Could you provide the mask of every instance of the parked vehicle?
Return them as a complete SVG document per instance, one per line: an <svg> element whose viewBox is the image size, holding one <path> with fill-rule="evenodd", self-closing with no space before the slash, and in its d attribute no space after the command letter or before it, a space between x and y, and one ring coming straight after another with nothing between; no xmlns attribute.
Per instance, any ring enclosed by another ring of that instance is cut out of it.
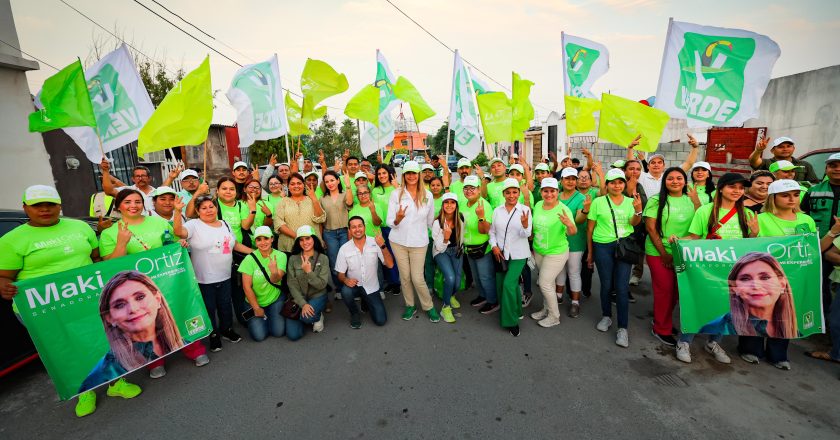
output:
<svg viewBox="0 0 840 440"><path fill-rule="evenodd" d="M823 180L825 173L825 160L832 154L840 152L840 147L833 148L828 148L813 150L804 154L797 159L803 160L811 164L818 179Z"/></svg>
<svg viewBox="0 0 840 440"><path fill-rule="evenodd" d="M455 154L451 154L453 155L449 155L446 159L446 163L448 167L451 172L456 172L457 168L457 164L458 160Z"/></svg>
<svg viewBox="0 0 840 440"><path fill-rule="evenodd" d="M395 154L392 161L392 165L395 167L401 167L407 159L409 155L402 153L398 154Z"/></svg>

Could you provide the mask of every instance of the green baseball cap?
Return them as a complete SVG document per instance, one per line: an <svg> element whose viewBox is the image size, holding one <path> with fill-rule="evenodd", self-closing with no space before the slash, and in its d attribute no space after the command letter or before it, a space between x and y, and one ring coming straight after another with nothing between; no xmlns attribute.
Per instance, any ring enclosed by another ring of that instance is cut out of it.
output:
<svg viewBox="0 0 840 440"><path fill-rule="evenodd" d="M48 203L61 204L61 199L57 190L53 187L45 185L34 185L25 189L22 199L23 203L24 204L29 206L44 202Z"/></svg>
<svg viewBox="0 0 840 440"><path fill-rule="evenodd" d="M799 169L803 169L804 167L795 165L791 162L786 160L779 160L769 165L769 170L772 174L781 170L784 171L789 171Z"/></svg>
<svg viewBox="0 0 840 440"><path fill-rule="evenodd" d="M265 225L257 227L254 233L254 237L265 237L269 238L273 237L272 229L268 226L263 226Z"/></svg>
<svg viewBox="0 0 840 440"><path fill-rule="evenodd" d="M313 227L309 225L303 225L298 228L296 232L296 238L299 238L307 236L315 236L317 235Z"/></svg>
<svg viewBox="0 0 840 440"><path fill-rule="evenodd" d="M414 173L419 173L421 169L419 163L415 161L408 161L403 164L403 173L413 172Z"/></svg>

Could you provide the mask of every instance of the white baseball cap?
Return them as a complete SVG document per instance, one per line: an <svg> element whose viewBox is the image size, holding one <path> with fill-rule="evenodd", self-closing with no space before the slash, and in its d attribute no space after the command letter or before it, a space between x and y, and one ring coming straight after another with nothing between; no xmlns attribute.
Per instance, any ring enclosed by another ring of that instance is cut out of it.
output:
<svg viewBox="0 0 840 440"><path fill-rule="evenodd" d="M296 238L299 238L307 236L315 236L317 235L313 227L309 225L302 225L297 229L296 234Z"/></svg>
<svg viewBox="0 0 840 440"><path fill-rule="evenodd" d="M441 202L442 203L448 200L458 201L457 195L451 192L446 192L448 193L443 194Z"/></svg>
<svg viewBox="0 0 840 440"><path fill-rule="evenodd" d="M177 195L176 191L172 188L168 186L160 186L156 188L155 189L151 195L153 198L156 197L166 194L170 194Z"/></svg>
<svg viewBox="0 0 840 440"><path fill-rule="evenodd" d="M620 169L618 168L614 168L612 169L611 169L606 173L605 180L607 182L617 179L621 179L625 181L626 183L626 176L624 172Z"/></svg>
<svg viewBox="0 0 840 440"><path fill-rule="evenodd" d="M50 203L61 204L61 200L58 192L54 187L45 185L34 185L25 189L22 199L24 204L29 206L45 202Z"/></svg>
<svg viewBox="0 0 840 440"><path fill-rule="evenodd" d="M436 169L430 164L424 163L421 168L424 171L428 170L433 171Z"/></svg>
<svg viewBox="0 0 840 440"><path fill-rule="evenodd" d="M799 183L793 180L787 179L781 179L773 182L769 185L768 190L769 195L793 191L801 191L802 189Z"/></svg>
<svg viewBox="0 0 840 440"><path fill-rule="evenodd" d="M544 179L541 182L540 189L551 188L555 189L559 189L558 180L552 177L549 177Z"/></svg>
<svg viewBox="0 0 840 440"><path fill-rule="evenodd" d="M420 165L415 161L408 161L403 164L403 173L413 172L414 173L419 173L420 171Z"/></svg>
<svg viewBox="0 0 840 440"><path fill-rule="evenodd" d="M497 157L493 157L488 163L488 167L493 165L493 163L498 162L504 164L504 162L501 158Z"/></svg>
<svg viewBox="0 0 840 440"><path fill-rule="evenodd" d="M577 177L578 175L578 170L572 167L567 167L561 170L561 178L572 177Z"/></svg>
<svg viewBox="0 0 840 440"><path fill-rule="evenodd" d="M240 167L244 167L244 168L248 169L248 165L244 162L242 161L238 161L234 163L231 169L231 170L235 170Z"/></svg>
<svg viewBox="0 0 840 440"><path fill-rule="evenodd" d="M354 181L361 178L367 179L368 177L368 175L363 171L358 171L354 176Z"/></svg>
<svg viewBox="0 0 840 440"><path fill-rule="evenodd" d="M663 160L663 162L665 161L665 157L663 154L659 153L655 153L653 154L652 154L647 157L647 161L648 163L655 158L659 158Z"/></svg>
<svg viewBox="0 0 840 440"><path fill-rule="evenodd" d="M519 173L524 175L524 169L522 165L518 164L514 164L509 167L509 172L512 171L518 171Z"/></svg>
<svg viewBox="0 0 840 440"><path fill-rule="evenodd" d="M271 228L268 226L260 226L255 229L254 235L255 239L257 237L266 237L270 238L274 236L273 235Z"/></svg>
<svg viewBox="0 0 840 440"><path fill-rule="evenodd" d="M792 138L786 137L779 137L774 140L771 148L775 148L777 146L787 142L788 143L795 144L795 143Z"/></svg>
<svg viewBox="0 0 840 440"><path fill-rule="evenodd" d="M836 161L840 161L840 153L833 153L827 158L825 162L828 163Z"/></svg>
<svg viewBox="0 0 840 440"><path fill-rule="evenodd" d="M544 163L540 163L535 166L535 171L550 171L548 164Z"/></svg>
<svg viewBox="0 0 840 440"><path fill-rule="evenodd" d="M463 182L463 186L470 186L478 188L481 184L480 178L478 176L474 175L469 175L464 178Z"/></svg>
<svg viewBox="0 0 840 440"><path fill-rule="evenodd" d="M691 170L692 171L697 168L703 168L709 171L712 171L711 167L709 163L704 161L697 161L692 165Z"/></svg>
<svg viewBox="0 0 840 440"><path fill-rule="evenodd" d="M194 170L190 169L185 169L185 170L181 172L179 176L179 180L183 180L187 177L193 177L197 178L199 177L198 173Z"/></svg>
<svg viewBox="0 0 840 440"><path fill-rule="evenodd" d="M457 168L466 167L470 167L472 166L471 161L465 158L462 158L458 160L456 169Z"/></svg>
<svg viewBox="0 0 840 440"><path fill-rule="evenodd" d="M502 186L502 191L504 191L507 189L511 188L515 188L519 189L520 187L519 183L516 179L510 178L508 178L503 181Z"/></svg>

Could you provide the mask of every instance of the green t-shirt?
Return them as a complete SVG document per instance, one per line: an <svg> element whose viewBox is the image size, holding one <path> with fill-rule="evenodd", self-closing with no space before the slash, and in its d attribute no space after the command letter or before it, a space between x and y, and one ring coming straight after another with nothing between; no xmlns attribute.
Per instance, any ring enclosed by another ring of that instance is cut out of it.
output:
<svg viewBox="0 0 840 440"><path fill-rule="evenodd" d="M463 182L459 180L451 184L448 192L454 193L458 198L458 202L460 206L468 201L467 200L463 193Z"/></svg>
<svg viewBox="0 0 840 440"><path fill-rule="evenodd" d="M439 214L442 207L443 198L441 197L443 196L436 198L435 199L433 195L434 211L434 218L437 218ZM433 237L432 236L432 232L431 228L427 228L429 238Z"/></svg>
<svg viewBox="0 0 840 440"><path fill-rule="evenodd" d="M221 202L218 204L221 213L221 217L230 227L233 233L236 237L237 242L242 243L242 229L241 225L242 219L247 218L250 212L247 205L241 201L237 200L234 206L228 206Z"/></svg>
<svg viewBox="0 0 840 440"><path fill-rule="evenodd" d="M697 235L705 239L708 233L708 223L714 204L706 204L697 209L695 213L689 228L689 233ZM723 226L718 229L717 234L723 239L743 238L739 222L739 215L735 214ZM719 209L718 220L724 218L729 210ZM749 221L755 214L748 209L743 209Z"/></svg>
<svg viewBox="0 0 840 440"><path fill-rule="evenodd" d="M568 237L570 252L583 252L586 248L586 219L582 223L576 224L577 228L577 233ZM575 217L579 211L583 210L583 205L585 201L585 196L579 192L575 192L571 198L564 200L560 199L561 203L567 206L572 213L572 220L575 221Z"/></svg>
<svg viewBox="0 0 840 440"><path fill-rule="evenodd" d="M159 217L150 216L146 216L142 223L134 225L128 225L128 229L132 232L132 236L126 247L126 254L128 255L142 252L147 250L159 248L170 242L174 242L174 230L171 224L167 221ZM100 254L103 258L113 253L116 246L118 229L118 224L114 223L111 227L103 231L100 238Z"/></svg>
<svg viewBox="0 0 840 440"><path fill-rule="evenodd" d="M595 227L593 231L593 242L604 244L617 241L616 232L616 226L620 239L629 236L633 231L633 227L630 222L634 214L634 209L632 205L633 199L623 195L623 200L620 205L616 205L610 201L615 215L615 227L613 222L613 218L607 201L608 195L598 197L591 202L588 220L595 221Z"/></svg>
<svg viewBox="0 0 840 440"><path fill-rule="evenodd" d="M807 215L801 212L796 213L796 220L787 220L781 219L771 213L763 212L758 215L759 232L758 237L769 237L784 236L799 235L811 232L816 232L816 226L814 220Z"/></svg>
<svg viewBox="0 0 840 440"><path fill-rule="evenodd" d="M0 238L0 270L18 270L17 280L24 280L58 273L92 264L91 253L98 245L96 234L89 225L79 220L64 218L60 218L56 225L45 227L34 227L27 224L20 225Z"/></svg>
<svg viewBox="0 0 840 440"><path fill-rule="evenodd" d="M532 211L533 215L533 247L535 251L542 255L556 255L566 253L569 249L569 242L566 235L567 228L559 219L559 214L564 213L568 217L574 221L574 217L570 209L564 203L559 203L553 208L549 210L543 209L543 203L541 200Z"/></svg>
<svg viewBox="0 0 840 440"><path fill-rule="evenodd" d="M386 218L379 207L374 202L374 208L381 221L380 226L374 225L371 211L369 207L364 207L358 204L354 205L352 209L348 213L348 219L357 216L363 218L365 223L365 232L367 236L374 237L381 232L381 226L385 224Z"/></svg>
<svg viewBox="0 0 840 440"><path fill-rule="evenodd" d="M485 214L485 220L489 223L491 222L492 212L491 204L487 200L480 198L470 207L467 202L460 206L460 211L464 218L464 245L479 245L489 241L489 234L483 234L479 232L478 227L479 222L478 217L475 211L479 203L483 203ZM488 245L488 253L490 248Z"/></svg>
<svg viewBox="0 0 840 440"><path fill-rule="evenodd" d="M491 205L490 212L496 207L500 206L504 204L504 197L502 191L502 185L504 181L498 182L491 180L487 185L487 192L488 196L487 199Z"/></svg>
<svg viewBox="0 0 840 440"><path fill-rule="evenodd" d="M238 272L252 276L252 290L254 291L258 304L262 307L268 306L274 302L280 297L281 293L279 289L271 285L264 275L260 268L251 256L247 256L242 262L239 267ZM272 250L269 258L264 258L259 250L255 250L252 255L256 256L265 269L266 273L270 274L269 265L271 256L275 257L279 269L285 272L287 264L287 258L285 254L277 250ZM281 280L274 284L280 285Z"/></svg>
<svg viewBox="0 0 840 440"><path fill-rule="evenodd" d="M706 192L706 186L701 186L697 188L698 199L700 200L701 206L707 204L712 203L714 191L710 194ZM695 188L695 183L689 183L688 185L689 191Z"/></svg>
<svg viewBox="0 0 840 440"><path fill-rule="evenodd" d="M282 196L275 196L271 194L269 194L262 199L266 201L270 206L273 213L275 211L276 206L282 198Z"/></svg>
<svg viewBox="0 0 840 440"><path fill-rule="evenodd" d="M668 196L668 202L662 213L662 241L665 249L668 254L672 254L672 249L668 240L670 236L675 235L682 238L688 235L690 225L694 216L695 207L691 198L686 195L678 197ZM659 206L659 194L649 198L643 214L643 217L656 218ZM647 255L656 256L660 256L649 235L645 239L645 251Z"/></svg>
<svg viewBox="0 0 840 440"><path fill-rule="evenodd" d="M391 194L395 189L394 185L389 187L380 186L371 190L371 194L372 200L376 206L377 210L380 214L384 224L385 220L387 217L389 206L389 202Z"/></svg>

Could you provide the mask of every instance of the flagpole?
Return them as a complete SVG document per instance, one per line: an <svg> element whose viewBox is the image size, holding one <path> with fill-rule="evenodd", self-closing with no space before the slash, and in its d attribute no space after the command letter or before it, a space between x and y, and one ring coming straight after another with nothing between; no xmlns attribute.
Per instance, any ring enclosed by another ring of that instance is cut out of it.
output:
<svg viewBox="0 0 840 440"><path fill-rule="evenodd" d="M205 139L203 149L203 168L202 179L203 179L205 183L207 180L206 176L207 170L207 139Z"/></svg>
<svg viewBox="0 0 840 440"><path fill-rule="evenodd" d="M285 147L287 155L287 162L288 160L290 164L291 163L290 158L290 152L288 136L289 138L289 134L288 130L286 134L284 134Z"/></svg>
<svg viewBox="0 0 840 440"><path fill-rule="evenodd" d="M102 153L102 157L105 158L106 157L105 154L100 132L98 125L95 126L98 141L101 153Z"/></svg>

